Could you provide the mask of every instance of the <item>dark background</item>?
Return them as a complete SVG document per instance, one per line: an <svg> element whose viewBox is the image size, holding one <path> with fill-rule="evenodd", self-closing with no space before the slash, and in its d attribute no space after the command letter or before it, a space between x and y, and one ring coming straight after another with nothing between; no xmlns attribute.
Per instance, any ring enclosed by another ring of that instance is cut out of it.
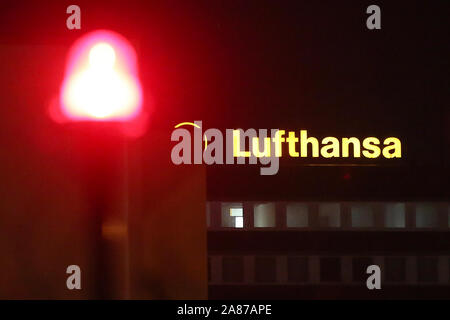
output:
<svg viewBox="0 0 450 320"><path fill-rule="evenodd" d="M2 1L0 5L0 164L2 175L2 217L14 212L17 223L3 221L2 229L30 234L40 227L44 230L57 229L55 208L70 212L84 209L70 205L82 190L74 182L69 192L61 192L61 185L66 187L67 177L61 175L61 167L69 171L74 154L67 146L67 135L47 116L48 105L57 94L63 78L66 55L71 44L84 33L101 28L114 30L129 39L137 49L146 107L151 113L148 132L140 140L145 147L141 150L148 158L163 157L164 166L170 164L170 146L155 155L150 146L156 135L168 144L173 126L179 122L202 120L204 128L278 128L294 130L307 129L310 135L398 137L402 140L404 159L387 164L381 161L377 167L309 167L302 163L284 163L277 176L259 176L259 166L229 166L207 167L207 200L399 200L432 200L447 201L449 197L448 171L450 131L449 62L449 1L200 1L77 1L82 15L81 30L68 30L66 8L73 3L68 1ZM11 283L35 281L40 285L26 297L40 295L43 287L52 292L54 287L31 272L8 277ZM381 6L382 30L366 29L366 9L371 3ZM11 253L33 251L32 239L28 243L3 241L3 250ZM31 257L5 261L9 271L24 266ZM47 218L45 227L36 216L28 216L34 209ZM56 235L46 239L44 245L55 245ZM72 225L68 224L59 231L61 235L71 231ZM36 255L35 259L53 259L51 255ZM24 297L18 288L15 296ZM48 201L50 193L54 201Z"/></svg>

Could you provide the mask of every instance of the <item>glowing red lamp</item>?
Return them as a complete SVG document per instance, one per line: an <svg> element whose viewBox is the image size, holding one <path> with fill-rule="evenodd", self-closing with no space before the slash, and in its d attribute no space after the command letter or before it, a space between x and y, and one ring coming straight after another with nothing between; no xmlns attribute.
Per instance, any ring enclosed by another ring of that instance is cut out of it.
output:
<svg viewBox="0 0 450 320"><path fill-rule="evenodd" d="M50 105L50 116L58 123L75 123L66 127L75 138L77 151L81 156L81 171L85 181L86 194L91 214L92 256L95 260L95 278L94 287L99 298L119 298L124 296L127 279L126 263L120 262L126 258L127 242L126 238L127 222L125 211L116 208L111 205L117 197L128 197L117 190L124 190L121 185L127 181L120 178L126 159L128 138L141 136L145 130L147 117L143 109L143 91L138 75L136 54L133 48L125 38L111 31L100 30L88 34L79 39L70 50L64 76L58 99L54 99ZM123 232L117 233L111 232L111 225L118 225Z"/></svg>
<svg viewBox="0 0 450 320"><path fill-rule="evenodd" d="M143 100L141 84L138 77L136 55L134 50L127 40L121 36L111 31L100 30L88 34L76 42L70 51L65 73L65 77L60 90L59 103L60 110L59 115L62 121L115 121L122 122L135 120L141 113Z"/></svg>

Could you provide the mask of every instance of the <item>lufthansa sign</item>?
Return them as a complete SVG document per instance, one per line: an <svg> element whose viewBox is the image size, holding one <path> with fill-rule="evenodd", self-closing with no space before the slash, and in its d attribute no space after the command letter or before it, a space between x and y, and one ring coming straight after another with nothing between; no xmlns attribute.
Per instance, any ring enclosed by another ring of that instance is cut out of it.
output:
<svg viewBox="0 0 450 320"><path fill-rule="evenodd" d="M380 158L393 159L402 157L402 145L400 139L395 137L389 137L382 139L371 136L361 139L354 137L344 137L340 138L329 136L322 139L309 135L307 130L289 131L278 129L271 129L269 134L267 129L225 129L225 139L221 130L212 128L202 131L202 121L180 123L176 125L170 140L179 142L172 149L171 157L174 164L236 164L244 164L247 157L250 164L260 163L269 166L261 168L261 175L272 175L277 173L279 168L279 158L287 156L294 158L358 158L375 159ZM184 126L192 126L194 131L193 140L190 132ZM249 141L248 148L245 148L245 141ZM283 153L283 149L287 149L287 153ZM192 162L192 152L194 157Z"/></svg>

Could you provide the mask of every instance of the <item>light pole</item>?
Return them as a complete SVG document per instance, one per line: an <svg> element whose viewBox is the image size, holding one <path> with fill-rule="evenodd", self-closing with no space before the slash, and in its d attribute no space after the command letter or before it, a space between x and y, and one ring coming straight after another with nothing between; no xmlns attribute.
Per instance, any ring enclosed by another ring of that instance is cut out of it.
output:
<svg viewBox="0 0 450 320"><path fill-rule="evenodd" d="M102 30L87 34L74 44L69 54L64 80L62 84L57 109L51 113L56 121L67 124L79 140L79 147L77 151L82 153L83 176L89 211L91 243L95 269L95 297L101 299L127 298L128 277L127 262L128 228L126 207L115 202L127 202L123 189L119 187L125 183L123 169L127 139L142 131L144 114L142 109L143 95L138 75L135 51L126 39L113 32Z"/></svg>

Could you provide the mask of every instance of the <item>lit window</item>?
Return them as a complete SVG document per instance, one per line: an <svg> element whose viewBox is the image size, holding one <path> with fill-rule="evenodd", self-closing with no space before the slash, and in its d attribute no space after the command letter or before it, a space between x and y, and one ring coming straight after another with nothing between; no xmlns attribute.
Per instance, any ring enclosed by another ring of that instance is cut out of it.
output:
<svg viewBox="0 0 450 320"><path fill-rule="evenodd" d="M372 227L374 224L374 219L372 209L370 205L352 205L351 210L352 227Z"/></svg>
<svg viewBox="0 0 450 320"><path fill-rule="evenodd" d="M308 225L308 206L305 204L301 204L295 203L297 204L288 204L286 208L286 217L287 227L307 227Z"/></svg>
<svg viewBox="0 0 450 320"><path fill-rule="evenodd" d="M275 227L275 204L273 203L268 203L264 204L259 204L255 205L254 210L254 226L258 228L271 227Z"/></svg>
<svg viewBox="0 0 450 320"><path fill-rule="evenodd" d="M318 220L320 228L321 227L340 227L340 204L338 203L321 203L323 204L319 204L319 210L318 214L319 218Z"/></svg>
<svg viewBox="0 0 450 320"><path fill-rule="evenodd" d="M241 208L230 208L230 216L239 217L241 217L243 214L243 209Z"/></svg>
<svg viewBox="0 0 450 320"><path fill-rule="evenodd" d="M404 228L405 226L405 204L403 203L389 203L391 204L386 204L385 209L385 226L391 228Z"/></svg>
<svg viewBox="0 0 450 320"><path fill-rule="evenodd" d="M430 204L417 204L416 207L416 227L427 228L437 227L438 225L438 215L436 207Z"/></svg>
<svg viewBox="0 0 450 320"><path fill-rule="evenodd" d="M234 227L237 228L243 228L243 208L230 208L230 216L233 217L234 217Z"/></svg>
<svg viewBox="0 0 450 320"><path fill-rule="evenodd" d="M418 279L419 282L437 282L438 278L438 261L436 257L419 257L417 261Z"/></svg>
<svg viewBox="0 0 450 320"><path fill-rule="evenodd" d="M241 203L222 203L222 227L239 228L243 228L243 207Z"/></svg>
<svg viewBox="0 0 450 320"><path fill-rule="evenodd" d="M450 207L449 205L448 212L448 226L450 229Z"/></svg>

